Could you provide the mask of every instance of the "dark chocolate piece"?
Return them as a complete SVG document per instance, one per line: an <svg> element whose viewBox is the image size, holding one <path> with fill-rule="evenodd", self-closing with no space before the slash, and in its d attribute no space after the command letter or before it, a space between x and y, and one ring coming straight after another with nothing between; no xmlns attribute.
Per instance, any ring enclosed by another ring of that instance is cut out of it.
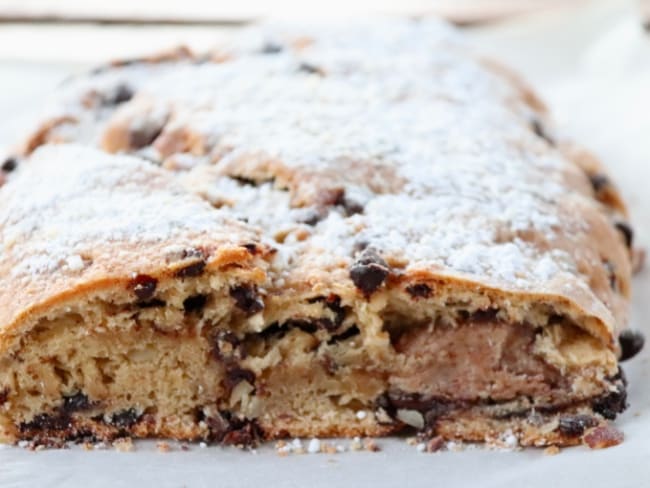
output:
<svg viewBox="0 0 650 488"><path fill-rule="evenodd" d="M143 301L147 301L153 298L157 285L158 281L157 279L145 274L138 274L131 281L129 285L132 290L139 300Z"/></svg>
<svg viewBox="0 0 650 488"><path fill-rule="evenodd" d="M137 423L141 419L142 415L137 412L134 408L131 408L112 414L110 424L121 429L126 429L130 428Z"/></svg>
<svg viewBox="0 0 650 488"><path fill-rule="evenodd" d="M132 99L134 95L133 90L127 85L122 83L117 86L111 93L105 94L102 101L104 106L113 106L121 104L126 102Z"/></svg>
<svg viewBox="0 0 650 488"><path fill-rule="evenodd" d="M586 415L572 415L568 416L560 417L558 429L564 435L571 437L578 437L582 435L586 429L597 425L598 421L593 417Z"/></svg>
<svg viewBox="0 0 650 488"><path fill-rule="evenodd" d="M618 414L624 411L627 407L627 395L624 384L621 381L621 384L617 385L617 390L595 400L592 405L593 410L609 420L614 420Z"/></svg>
<svg viewBox="0 0 650 488"><path fill-rule="evenodd" d="M263 54L277 54L283 51L284 47L280 44L273 42L268 41L264 44L260 51Z"/></svg>
<svg viewBox="0 0 650 488"><path fill-rule="evenodd" d="M79 392L70 396L64 397L64 400L62 408L63 412L69 413L87 410L93 408L96 404L95 402L91 402L85 394L81 392Z"/></svg>
<svg viewBox="0 0 650 488"><path fill-rule="evenodd" d="M129 131L129 146L133 149L140 149L150 145L158 138L162 131L162 126L155 124L145 122L141 127L133 128Z"/></svg>
<svg viewBox="0 0 650 488"><path fill-rule="evenodd" d="M206 262L204 260L200 260L188 265L176 271L175 276L181 278L187 278L200 276L204 271L206 266Z"/></svg>
<svg viewBox="0 0 650 488"><path fill-rule="evenodd" d="M31 432L36 434L43 433L47 433L47 431L64 431L69 429L72 427L71 418L65 413L58 414L40 414L36 416L29 422L24 422L20 424L19 429L23 434Z"/></svg>
<svg viewBox="0 0 650 488"><path fill-rule="evenodd" d="M606 271L611 289L615 291L619 291L619 286L618 279L615 268L613 263L607 260L603 260L603 265Z"/></svg>
<svg viewBox="0 0 650 488"><path fill-rule="evenodd" d="M230 295L235 301L236 306L249 316L253 315L264 309L264 304L258 295L256 286L241 285L230 288Z"/></svg>
<svg viewBox="0 0 650 488"><path fill-rule="evenodd" d="M543 124L538 118L533 118L531 122L531 127L534 133L539 137L547 142L550 146L554 146L555 142L553 138L547 133Z"/></svg>
<svg viewBox="0 0 650 488"><path fill-rule="evenodd" d="M618 361L625 361L637 355L642 349L644 345L645 339L642 333L628 329L622 332L619 337L619 342L621 349L621 355Z"/></svg>
<svg viewBox="0 0 650 488"><path fill-rule="evenodd" d="M334 344L348 339L356 336L360 334L359 328L355 325L338 335L333 336L328 342L329 345Z"/></svg>
<svg viewBox="0 0 650 488"><path fill-rule="evenodd" d="M243 419L233 416L229 411L222 411L214 416L206 417L204 420L207 425L209 430L208 441L215 442L219 442L225 445L234 445L240 447L256 447L264 437L263 431L255 420Z"/></svg>
<svg viewBox="0 0 650 488"><path fill-rule="evenodd" d="M499 312L499 308L488 308L481 310L477 310L470 315L469 320L474 323L489 322L495 321Z"/></svg>
<svg viewBox="0 0 650 488"><path fill-rule="evenodd" d="M633 230L630 225L626 222L622 221L619 221L614 224L616 228L623 236L627 247L630 249L632 248L634 238L634 234Z"/></svg>
<svg viewBox="0 0 650 488"><path fill-rule="evenodd" d="M431 296L432 290L427 284L418 283L406 287L406 290L413 299L425 298L429 298Z"/></svg>
<svg viewBox="0 0 650 488"><path fill-rule="evenodd" d="M378 254L373 248L366 248L360 255L357 260L350 269L350 278L358 289L362 291L367 298L382 285L388 276L390 271L387 264Z"/></svg>
<svg viewBox="0 0 650 488"><path fill-rule="evenodd" d="M1 167L3 172L8 173L14 171L17 167L18 163L17 159L14 157L9 157L3 162Z"/></svg>
<svg viewBox="0 0 650 488"><path fill-rule="evenodd" d="M4 404L7 400L9 395L9 389L10 388L6 387L1 390L0 391L0 406Z"/></svg>
<svg viewBox="0 0 650 488"><path fill-rule="evenodd" d="M589 177L590 182L595 193L598 194L602 192L611 185L609 178L605 175L601 174L590 174Z"/></svg>
<svg viewBox="0 0 650 488"><path fill-rule="evenodd" d="M245 381L254 386L256 377L253 371L244 368L238 367L232 367L228 369L227 368L225 382L227 388L231 389L238 385L240 382Z"/></svg>
<svg viewBox="0 0 650 488"><path fill-rule="evenodd" d="M184 311L187 313L197 312L203 309L207 301L207 295L197 294L199 295L194 295L189 297L185 299L183 303Z"/></svg>
<svg viewBox="0 0 650 488"><path fill-rule="evenodd" d="M323 69L311 63L307 62L301 62L298 67L298 71L303 73L310 74L315 74L320 76L324 76L325 74L324 70Z"/></svg>
<svg viewBox="0 0 650 488"><path fill-rule="evenodd" d="M166 306L166 302L162 300L158 299L153 299L143 302L138 302L137 305L140 308L158 308Z"/></svg>

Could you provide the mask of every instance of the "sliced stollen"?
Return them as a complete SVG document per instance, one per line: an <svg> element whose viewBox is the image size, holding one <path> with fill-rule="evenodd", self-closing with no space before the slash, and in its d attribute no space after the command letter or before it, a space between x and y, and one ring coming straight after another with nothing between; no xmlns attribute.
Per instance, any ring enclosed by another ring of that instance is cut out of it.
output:
<svg viewBox="0 0 650 488"><path fill-rule="evenodd" d="M0 362L0 420L5 440L28 439L43 443L121 436L163 436L241 444L287 436L382 435L409 429L450 439L486 441L513 434L522 445L576 444L587 430L600 428L626 407L625 383L617 358L630 295L631 233L622 199L595 158L551 133L540 101L509 72L472 54L451 28L435 20L418 21L374 21L343 26L252 28L236 42L200 57L185 50L104 67L64 87L31 137L19 148L6 185L0 189Z"/></svg>

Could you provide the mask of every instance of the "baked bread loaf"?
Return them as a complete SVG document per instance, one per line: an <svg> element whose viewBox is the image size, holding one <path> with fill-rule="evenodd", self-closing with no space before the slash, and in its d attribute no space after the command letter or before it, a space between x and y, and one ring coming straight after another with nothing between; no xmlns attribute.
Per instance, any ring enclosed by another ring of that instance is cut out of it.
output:
<svg viewBox="0 0 650 488"><path fill-rule="evenodd" d="M4 441L28 440L55 445L66 440L157 436L241 444L288 436L378 436L410 429L448 439L487 441L515 435L521 445L575 445L586 431L603 425L626 407L625 382L617 359L629 301L631 232L622 200L598 163L585 152L550 134L543 106L524 85L504 69L475 56L451 28L435 20L403 20L314 27L253 27L237 41L200 57L182 49L153 58L116 63L62 86L44 121L5 164L7 182L0 190L0 427Z"/></svg>

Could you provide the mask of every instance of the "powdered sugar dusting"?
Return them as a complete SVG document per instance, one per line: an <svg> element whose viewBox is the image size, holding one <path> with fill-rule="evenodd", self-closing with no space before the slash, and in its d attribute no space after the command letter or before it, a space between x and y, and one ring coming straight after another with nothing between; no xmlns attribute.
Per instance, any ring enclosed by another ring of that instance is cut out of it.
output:
<svg viewBox="0 0 650 488"><path fill-rule="evenodd" d="M12 184L3 189L3 204L0 210L0 251L4 259L11 258L17 263L10 271L13 277L51 273L60 268L78 272L85 267L84 256L93 256L97 245L114 245L118 250L123 243L143 245L178 239L181 246L189 236L212 232L216 240L229 241L223 235L235 222L199 199L184 192L180 186L175 186L165 173L146 162L130 157L109 156L89 148L74 146L50 146L37 151L30 163ZM235 245L242 236L233 235L231 240Z"/></svg>
<svg viewBox="0 0 650 488"><path fill-rule="evenodd" d="M589 195L569 183L579 170L531 129L531 119L542 117L525 102L518 89L475 59L453 29L437 21L375 20L354 25L295 27L271 26L251 28L228 48L229 59L195 64L184 60L163 65L133 65L70 84L64 110L83 122L56 135L61 138L95 145L111 123L112 109L83 106L86 91L126 82L134 91L133 108L144 99L171 110L162 138L181 128L186 136L173 153L163 155L155 143L134 150L173 170L185 187L214 205L183 202L178 193L153 191L145 196L135 190L140 180L160 177L142 169L150 163L87 154L78 149L42 152L34 158L41 168L27 218L4 214L4 249L37 235L53 235L51 240L30 244L30 254L14 272L49 272L62 265L78 270L85 243L98 239L146 242L169 238L182 228L208 232L225 216L245 222L246 227L276 248L270 279L281 287L290 276L304 277L320 269L346 268L353 260L359 243L370 244L390 260L403 262L404 271L425 270L467 277L510 289L550 289L556 284L589 290L589 277L582 275L572 250L587 239L587 228L578 209L599 211ZM72 195L84 204L60 214L56 212L58 194ZM60 179L56 168L70 163L88 167L75 169L75 177ZM145 126L151 112L137 113L129 128ZM276 41L281 48L264 55L263 44ZM84 195L92 190L94 197L88 206ZM110 191L116 185L122 189L118 196ZM114 221L128 215L121 225Z"/></svg>

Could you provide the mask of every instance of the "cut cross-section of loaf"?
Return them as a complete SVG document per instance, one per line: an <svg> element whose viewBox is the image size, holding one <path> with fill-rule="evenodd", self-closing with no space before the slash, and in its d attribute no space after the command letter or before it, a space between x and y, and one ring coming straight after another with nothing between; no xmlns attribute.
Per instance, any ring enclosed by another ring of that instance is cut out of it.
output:
<svg viewBox="0 0 650 488"><path fill-rule="evenodd" d="M450 439L485 441L513 434L522 445L575 444L626 407L625 381L618 363L618 337L625 325L629 297L631 232L622 200L595 160L549 133L539 101L508 73L471 55L448 27L435 21L378 21L346 27L251 30L238 45L198 58L187 51L115 65L73 82L19 153L0 192L0 421L3 439L55 444L68 440L158 436L241 444L288 436L382 435L409 429Z"/></svg>

